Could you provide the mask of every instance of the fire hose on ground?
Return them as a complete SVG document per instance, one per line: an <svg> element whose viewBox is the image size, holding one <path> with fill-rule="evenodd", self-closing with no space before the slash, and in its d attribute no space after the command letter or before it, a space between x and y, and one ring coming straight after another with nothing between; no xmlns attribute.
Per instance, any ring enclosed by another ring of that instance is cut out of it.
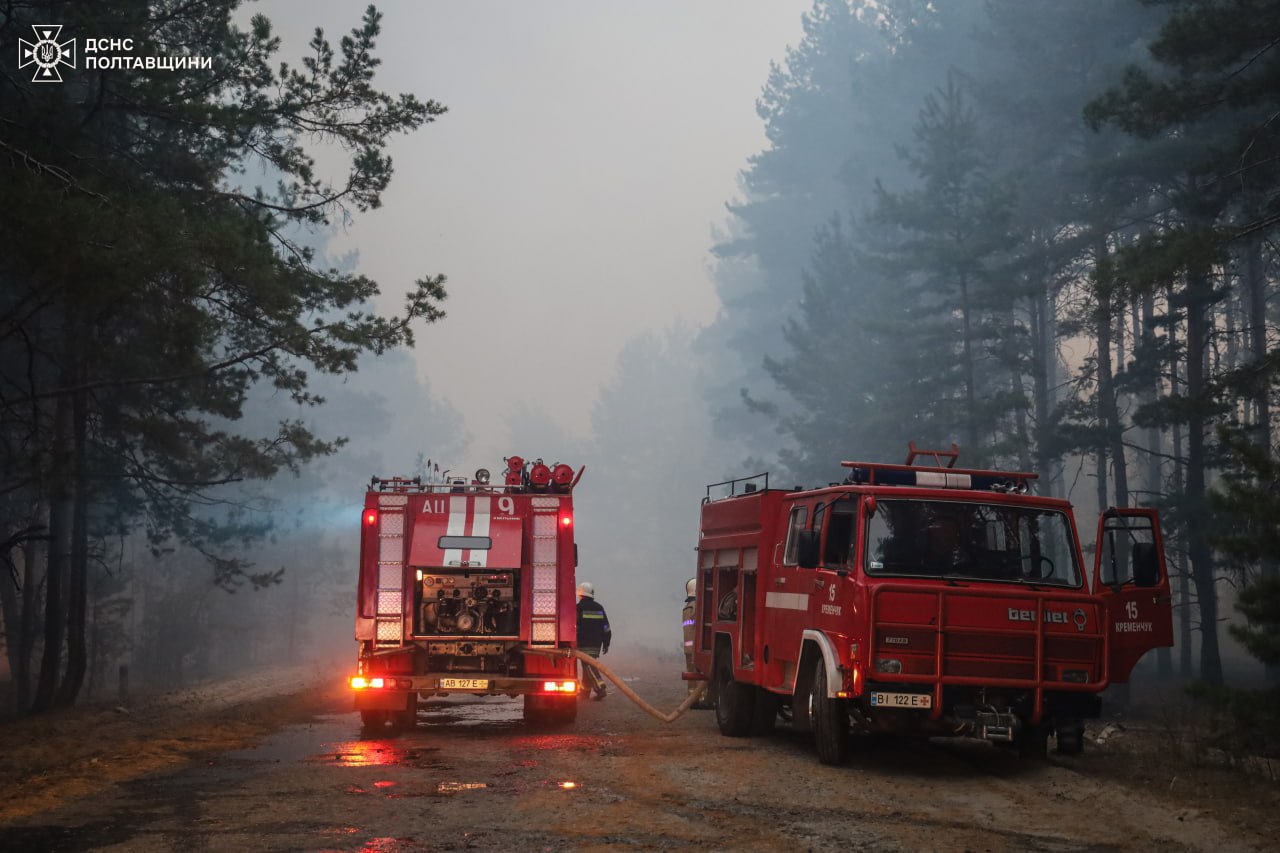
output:
<svg viewBox="0 0 1280 853"><path fill-rule="evenodd" d="M607 677L628 698L649 714L662 722L672 722L684 714L705 696L708 685L704 682L685 699L673 712L664 713L650 705L631 689L622 679L596 658L576 649L539 649L525 648L521 650L527 654L536 654L554 658L574 657L593 667Z"/></svg>

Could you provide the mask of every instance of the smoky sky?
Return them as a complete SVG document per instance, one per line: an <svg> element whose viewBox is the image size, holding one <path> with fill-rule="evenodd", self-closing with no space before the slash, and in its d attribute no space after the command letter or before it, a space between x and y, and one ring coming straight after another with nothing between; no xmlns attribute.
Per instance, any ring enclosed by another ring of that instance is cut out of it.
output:
<svg viewBox="0 0 1280 853"><path fill-rule="evenodd" d="M537 411L572 433L583 435L597 391L613 372L617 353L629 339L679 322L696 327L712 320L718 307L709 272L713 229L726 220L724 205L738 195L737 173L767 144L754 106L770 69L800 37L806 0L457 2L380 2L384 28L376 53L383 59L377 82L385 90L436 99L450 110L435 123L392 143L395 174L381 209L360 215L331 240L329 252L359 251L358 269L383 285L382 310L393 310L413 279L432 272L448 274L447 319L420 330L414 358L431 388L458 409L470 434L472 460L499 460L522 412ZM278 1L247 6L268 16L283 39L282 59L300 57L313 28L322 25L333 43L359 21L362 3Z"/></svg>

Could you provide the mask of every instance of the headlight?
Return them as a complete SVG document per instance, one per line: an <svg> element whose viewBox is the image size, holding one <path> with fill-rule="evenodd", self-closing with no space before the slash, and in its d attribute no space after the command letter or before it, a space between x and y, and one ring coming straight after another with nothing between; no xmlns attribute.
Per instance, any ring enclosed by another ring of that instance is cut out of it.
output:
<svg viewBox="0 0 1280 853"><path fill-rule="evenodd" d="M877 658L875 662L875 668L877 673L894 674L898 674L902 672L902 663L899 659Z"/></svg>

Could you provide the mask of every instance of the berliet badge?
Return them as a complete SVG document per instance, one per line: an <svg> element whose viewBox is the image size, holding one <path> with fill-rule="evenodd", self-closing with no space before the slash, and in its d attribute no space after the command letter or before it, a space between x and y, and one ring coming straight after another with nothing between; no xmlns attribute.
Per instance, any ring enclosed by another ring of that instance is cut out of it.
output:
<svg viewBox="0 0 1280 853"><path fill-rule="evenodd" d="M1074 624L1076 625L1078 632L1084 632L1087 622L1087 617L1085 612L1082 608L1078 608L1074 611L1073 618Z"/></svg>

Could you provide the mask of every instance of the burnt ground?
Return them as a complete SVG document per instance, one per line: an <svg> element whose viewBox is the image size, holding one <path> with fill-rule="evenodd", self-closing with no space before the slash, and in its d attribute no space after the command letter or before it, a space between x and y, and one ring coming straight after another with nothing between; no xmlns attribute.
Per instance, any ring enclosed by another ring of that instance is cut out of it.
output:
<svg viewBox="0 0 1280 853"><path fill-rule="evenodd" d="M1197 738L1174 714L1093 728L1084 755L1029 762L980 742L860 740L848 767L820 766L808 741L782 726L769 738L735 739L720 737L710 712L691 712L672 724L659 723L613 692L604 702L583 702L577 724L564 731L531 730L522 721L518 702L502 698L459 697L427 703L413 732L363 731L340 685L314 671L293 670L209 685L139 703L130 713L92 708L0 725L0 850L486 850L635 849L791 850L848 848L873 851L1270 850L1280 836L1280 785L1263 774L1227 768L1202 749L1199 765L1185 757ZM637 691L667 709L682 699L678 659L607 657Z"/></svg>

